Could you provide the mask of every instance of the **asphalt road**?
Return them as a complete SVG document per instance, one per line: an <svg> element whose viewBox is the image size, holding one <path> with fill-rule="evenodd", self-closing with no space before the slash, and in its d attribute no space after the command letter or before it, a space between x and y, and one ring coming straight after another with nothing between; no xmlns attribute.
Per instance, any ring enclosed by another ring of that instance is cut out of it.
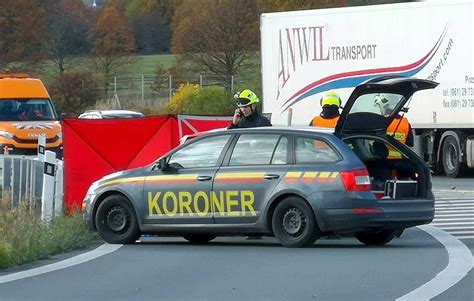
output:
<svg viewBox="0 0 474 301"><path fill-rule="evenodd" d="M394 300L417 288L429 280L447 265L446 252L441 244L419 229L412 229L386 247L365 247L353 239L319 240L313 248L299 249L282 248L272 237L254 241L237 238L220 238L207 245L192 245L179 238L145 238L141 244L124 246L117 251L92 261L66 269L0 285L1 296L7 300L71 300L158 300L212 300L235 299L272 300Z"/></svg>
<svg viewBox="0 0 474 301"><path fill-rule="evenodd" d="M474 219L469 216L470 205L474 203L474 188L468 179L452 180L437 176L433 180L437 210L433 228L449 238L447 242L418 228L412 228L405 231L401 237L382 247L366 247L353 238L331 239L320 239L312 248L290 249L281 247L273 237L260 240L248 240L238 237L227 237L219 238L206 245L193 245L180 238L143 237L139 244L123 246L103 256L62 269L8 282L1 280L18 273L26 273L63 263L66 258L73 260L93 249L65 254L46 260L0 272L0 300L394 300L407 298L414 295L418 301L427 290L434 300L474 300L474 273L471 269L473 262L474 239L465 236L474 235L474 230L470 225Z"/></svg>

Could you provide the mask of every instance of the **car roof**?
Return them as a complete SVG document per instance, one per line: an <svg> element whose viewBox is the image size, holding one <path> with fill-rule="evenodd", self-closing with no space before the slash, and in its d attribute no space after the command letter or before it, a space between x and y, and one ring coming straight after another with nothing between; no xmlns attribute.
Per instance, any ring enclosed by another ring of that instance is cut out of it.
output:
<svg viewBox="0 0 474 301"><path fill-rule="evenodd" d="M122 116L120 115L127 116L133 115L140 116L144 116L144 114L140 112L129 110L87 110L87 111L79 115L78 119L79 118L89 115L94 114L102 116Z"/></svg>

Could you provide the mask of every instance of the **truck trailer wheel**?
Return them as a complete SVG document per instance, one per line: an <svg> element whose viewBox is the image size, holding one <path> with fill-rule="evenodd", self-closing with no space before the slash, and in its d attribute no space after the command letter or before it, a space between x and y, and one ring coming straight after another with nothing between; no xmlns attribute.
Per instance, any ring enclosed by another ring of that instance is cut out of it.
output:
<svg viewBox="0 0 474 301"><path fill-rule="evenodd" d="M444 171L446 176L455 178L455 177L459 176L462 169L462 165L459 159L461 155L460 146L456 138L452 136L447 136L443 143L442 150L442 163Z"/></svg>

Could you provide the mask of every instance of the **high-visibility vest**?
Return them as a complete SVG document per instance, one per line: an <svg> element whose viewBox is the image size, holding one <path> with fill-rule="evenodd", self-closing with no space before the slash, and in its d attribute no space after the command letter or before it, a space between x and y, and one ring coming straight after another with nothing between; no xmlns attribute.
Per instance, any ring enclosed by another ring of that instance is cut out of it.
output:
<svg viewBox="0 0 474 301"><path fill-rule="evenodd" d="M410 125L406 117L396 117L391 123L387 129L387 134L394 137L396 139L404 144L406 143L409 133L410 129ZM401 154L399 152L395 150L391 147L389 147L389 154L388 159L397 159L402 158Z"/></svg>
<svg viewBox="0 0 474 301"><path fill-rule="evenodd" d="M312 126L318 127L335 128L336 125L339 118L339 116L337 116L333 118L327 119L321 117L321 116L318 116L314 117L311 123Z"/></svg>

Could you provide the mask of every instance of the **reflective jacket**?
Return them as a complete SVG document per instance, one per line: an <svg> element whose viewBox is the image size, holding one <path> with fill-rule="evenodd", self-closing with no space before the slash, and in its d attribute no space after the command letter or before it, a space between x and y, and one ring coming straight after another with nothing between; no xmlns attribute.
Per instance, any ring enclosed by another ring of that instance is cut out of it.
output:
<svg viewBox="0 0 474 301"><path fill-rule="evenodd" d="M401 116L397 116L392 122L387 129L387 134L393 137L404 144L408 146L413 146L413 138L411 130L411 126L407 119L407 118ZM397 151L390 147L389 148L389 154L388 159L394 159L401 158L401 154Z"/></svg>
<svg viewBox="0 0 474 301"><path fill-rule="evenodd" d="M317 116L315 117L314 117L310 124L310 126L321 127L331 128L335 128L336 125L339 118L339 116L338 116L331 118L326 119L321 117L322 116Z"/></svg>

